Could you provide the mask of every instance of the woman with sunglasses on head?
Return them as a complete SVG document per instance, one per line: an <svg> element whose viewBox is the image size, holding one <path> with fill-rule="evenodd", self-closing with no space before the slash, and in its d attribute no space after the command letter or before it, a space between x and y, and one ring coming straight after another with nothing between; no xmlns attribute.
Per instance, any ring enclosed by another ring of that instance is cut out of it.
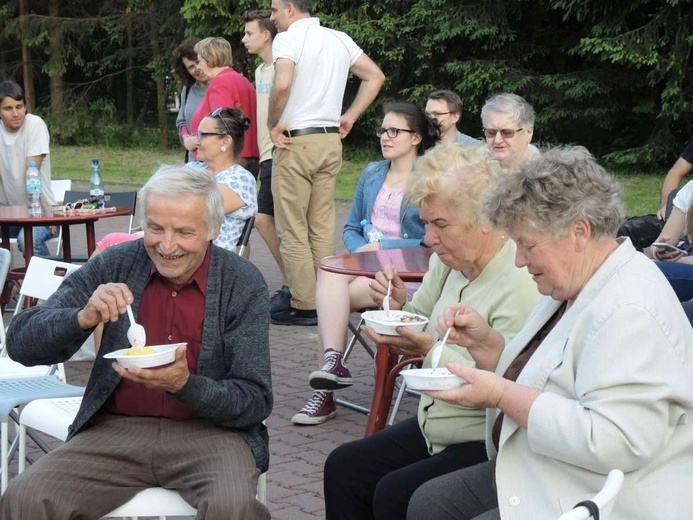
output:
<svg viewBox="0 0 693 520"><path fill-rule="evenodd" d="M181 142L186 150L185 157L186 162L193 160L193 152L195 148L195 136L192 130L192 117L200 104L207 90L210 78L197 67L198 59L193 46L198 42L193 38L188 38L179 45L173 55L173 68L183 85L180 97L180 107L176 121L176 125L178 130Z"/></svg>
<svg viewBox="0 0 693 520"><path fill-rule="evenodd" d="M218 107L231 107L240 109L244 114L256 114L256 91L252 85L247 79L232 68L232 52L231 45L223 38L205 38L196 44L194 48L198 58L198 67L211 81L203 99L191 120L191 134L197 134L201 120ZM259 167L259 149L257 141L257 122L251 120L248 134L242 149L237 155L237 162L257 177Z"/></svg>
<svg viewBox="0 0 693 520"><path fill-rule="evenodd" d="M219 235L214 241L216 245L234 251L246 220L257 213L257 205L256 182L252 174L238 163L237 155L244 148L244 137L250 126L250 121L239 109L218 108L200 122L196 136L197 158L203 162L215 177L223 193L225 218Z"/></svg>
<svg viewBox="0 0 693 520"><path fill-rule="evenodd" d="M539 154L538 148L530 144L532 139L534 127L535 115L533 108L525 99L515 94L507 93L502 93L493 96L486 101L481 111L481 118L487 146L491 155L498 160L505 171L513 170Z"/></svg>
<svg viewBox="0 0 693 520"><path fill-rule="evenodd" d="M382 126L376 130L384 160L368 164L361 175L356 190L351 211L344 226L343 240L348 252L373 251L383 249L418 247L425 233L418 209L404 200L404 188L417 158L439 141L440 127L418 107L409 103L393 103L385 106ZM318 320L318 359L321 369L311 374L309 380L311 386L316 389L308 402L292 419L293 423L311 425L319 424L337 415L332 391L352 385L352 378L342 359L347 341L347 331L350 311L374 306L369 289L370 278L335 274L318 270L316 301ZM384 235L378 242L369 242L361 223L364 219L374 226Z"/></svg>

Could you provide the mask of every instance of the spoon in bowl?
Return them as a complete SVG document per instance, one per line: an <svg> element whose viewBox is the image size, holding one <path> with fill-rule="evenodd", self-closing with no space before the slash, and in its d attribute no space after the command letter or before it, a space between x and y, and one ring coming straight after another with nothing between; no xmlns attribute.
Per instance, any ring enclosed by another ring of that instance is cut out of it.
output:
<svg viewBox="0 0 693 520"><path fill-rule="evenodd" d="M127 310L128 316L131 324L127 332L127 337L132 347L144 347L146 344L146 333L144 327L136 322L134 318L130 304L127 304Z"/></svg>
<svg viewBox="0 0 693 520"><path fill-rule="evenodd" d="M442 352L443 347L446 343L453 326L450 326L447 330L442 340L434 347L431 355L431 359L432 367L434 371L438 368L438 366ZM459 310L455 313L455 318L458 314Z"/></svg>
<svg viewBox="0 0 693 520"><path fill-rule="evenodd" d="M392 281L390 280L389 279L387 292L382 304L384 312L385 311L386 318L390 318L390 301L392 285Z"/></svg>

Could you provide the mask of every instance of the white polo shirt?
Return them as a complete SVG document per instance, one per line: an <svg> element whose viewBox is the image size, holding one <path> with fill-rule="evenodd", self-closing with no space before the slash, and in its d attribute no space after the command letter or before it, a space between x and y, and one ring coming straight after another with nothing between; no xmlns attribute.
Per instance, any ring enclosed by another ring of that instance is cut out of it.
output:
<svg viewBox="0 0 693 520"><path fill-rule="evenodd" d="M25 177L27 166L27 157L45 155L41 165L40 172L42 187L42 200L49 205L54 205L55 202L51 187L51 172L49 148L49 133L46 125L41 118L32 114L27 114L24 122L18 131L14 133L6 131L4 125L0 120L0 206L27 205L26 181Z"/></svg>
<svg viewBox="0 0 693 520"><path fill-rule="evenodd" d="M281 58L289 59L295 63L294 76L288 101L280 119L290 130L313 127L339 127L344 92L350 69L363 52L347 34L320 26L320 20L314 16L291 23L287 31L280 33L274 38L272 50L274 63Z"/></svg>

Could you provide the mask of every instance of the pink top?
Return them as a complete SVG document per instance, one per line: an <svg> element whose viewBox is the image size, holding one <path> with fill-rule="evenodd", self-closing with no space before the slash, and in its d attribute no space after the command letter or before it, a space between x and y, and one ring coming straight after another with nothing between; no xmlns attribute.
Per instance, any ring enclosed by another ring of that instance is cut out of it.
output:
<svg viewBox="0 0 693 520"><path fill-rule="evenodd" d="M375 200L371 216L371 223L384 234L386 238L393 239L397 239L401 238L401 224L400 215L404 192L404 189L392 189L383 184Z"/></svg>
<svg viewBox="0 0 693 520"><path fill-rule="evenodd" d="M256 103L256 91L250 82L243 76L230 67L222 71L211 81L203 99L194 114L191 121L191 134L196 135L201 120L218 108L223 107L240 109L251 121L249 129L245 132L243 149L238 156L243 158L260 157L257 138Z"/></svg>
<svg viewBox="0 0 693 520"><path fill-rule="evenodd" d="M107 248L122 243L136 240L142 237L140 235L124 233L120 232L113 232L108 234L100 240L97 244L97 246L101 252Z"/></svg>

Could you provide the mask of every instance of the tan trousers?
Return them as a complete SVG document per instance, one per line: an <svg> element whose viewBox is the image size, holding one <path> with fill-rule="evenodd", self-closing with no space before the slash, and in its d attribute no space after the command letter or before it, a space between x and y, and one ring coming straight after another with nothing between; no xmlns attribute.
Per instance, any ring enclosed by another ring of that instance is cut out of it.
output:
<svg viewBox="0 0 693 520"><path fill-rule="evenodd" d="M0 517L4 520L96 520L127 501L144 488L158 486L178 490L186 501L197 509L197 519L215 520L244 519L268 520L270 515L266 507L255 499L259 473L248 445L238 434L201 420L179 421L145 417L130 417L105 414L97 417L93 426L77 435L67 443L46 455L13 480L0 500Z"/></svg>
<svg viewBox="0 0 693 520"><path fill-rule="evenodd" d="M272 178L272 192L274 200L276 229L281 242L280 250L285 267L287 282L292 294L291 307L304 310L315 310L316 273L321 259L334 253L334 238L335 215L334 194L336 179L342 164L342 144L339 135L335 134L316 134L294 137L289 149L275 149L273 155Z"/></svg>

